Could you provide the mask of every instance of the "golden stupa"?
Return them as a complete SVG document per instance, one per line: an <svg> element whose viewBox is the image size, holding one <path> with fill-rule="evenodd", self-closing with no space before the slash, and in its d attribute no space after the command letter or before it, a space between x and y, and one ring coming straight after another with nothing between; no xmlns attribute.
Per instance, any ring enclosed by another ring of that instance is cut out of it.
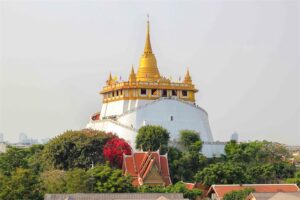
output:
<svg viewBox="0 0 300 200"><path fill-rule="evenodd" d="M167 98L177 98L182 100L191 102L195 102L195 93L198 91L193 84L191 77L188 69L185 76L182 82L172 82L171 80L160 75L157 65L157 62L155 56L152 51L151 43L150 38L150 24L148 20L147 22L146 40L145 44L144 51L140 59L139 65L138 69L137 74L135 74L133 65L130 73L128 81L120 81L113 79L111 74L110 74L105 86L100 93L103 95L103 103L121 100L135 100L139 99L146 100L153 100L164 97Z"/></svg>

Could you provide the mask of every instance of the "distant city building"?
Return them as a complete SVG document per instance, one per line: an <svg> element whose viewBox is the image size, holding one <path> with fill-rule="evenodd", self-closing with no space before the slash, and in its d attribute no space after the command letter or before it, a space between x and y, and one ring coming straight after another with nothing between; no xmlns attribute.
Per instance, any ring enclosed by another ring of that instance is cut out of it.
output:
<svg viewBox="0 0 300 200"><path fill-rule="evenodd" d="M30 144L28 145L34 144L38 144L38 140L36 139L29 138L25 133L20 133L19 136L19 144Z"/></svg>
<svg viewBox="0 0 300 200"><path fill-rule="evenodd" d="M170 133L170 142L178 140L180 131L188 129L196 131L203 142L203 154L208 157L219 156L224 148L224 143L215 143L211 131L208 118L208 114L204 109L197 105L195 96L198 90L192 82L192 78L188 69L183 79L176 81L161 75L158 68L156 58L152 50L150 38L149 20L147 23L146 40L143 54L141 56L137 73L132 68L127 81L118 80L116 76L109 75L105 85L100 93L103 97L103 102L101 111L94 114L90 117L90 121L87 125L88 128L116 133L120 137L124 139L134 148L136 135L139 128L146 125L158 125L167 129Z"/></svg>
<svg viewBox="0 0 300 200"><path fill-rule="evenodd" d="M234 132L231 136L230 140L234 140L234 141L238 142L238 133Z"/></svg>

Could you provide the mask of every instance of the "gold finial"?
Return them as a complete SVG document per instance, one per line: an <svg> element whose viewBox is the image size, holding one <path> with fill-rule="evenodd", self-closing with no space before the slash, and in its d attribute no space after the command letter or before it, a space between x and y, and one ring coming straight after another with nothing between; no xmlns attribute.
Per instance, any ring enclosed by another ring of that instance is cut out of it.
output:
<svg viewBox="0 0 300 200"><path fill-rule="evenodd" d="M146 41L144 51L145 54L149 54L152 53L151 43L150 38L150 28L149 15L147 15L148 19L147 22L147 26Z"/></svg>
<svg viewBox="0 0 300 200"><path fill-rule="evenodd" d="M187 68L187 71L183 82L187 84L192 84L192 80L190 75L189 72L189 68Z"/></svg>

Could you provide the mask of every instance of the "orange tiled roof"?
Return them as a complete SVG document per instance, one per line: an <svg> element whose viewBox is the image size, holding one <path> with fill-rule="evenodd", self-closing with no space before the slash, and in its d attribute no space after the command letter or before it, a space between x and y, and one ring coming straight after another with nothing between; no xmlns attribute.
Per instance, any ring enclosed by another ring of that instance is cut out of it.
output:
<svg viewBox="0 0 300 200"><path fill-rule="evenodd" d="M151 151L147 152L135 152L134 151L132 155L124 155L123 168L123 174L128 174L132 176L133 180L133 185L138 186L143 184L143 181L153 167L156 166L166 186L172 184L171 182L168 163L168 160L166 155L161 155L160 156L159 151L155 152L149 152Z"/></svg>
<svg viewBox="0 0 300 200"><path fill-rule="evenodd" d="M187 189L190 190L194 189L196 184L195 183L191 183L183 182Z"/></svg>
<svg viewBox="0 0 300 200"><path fill-rule="evenodd" d="M230 192L233 191L241 190L247 188L253 188L257 193L264 192L298 192L299 190L298 186L295 184L244 184L242 185L212 185L209 190L208 193L208 195L214 192L219 198L223 198L223 197L225 194Z"/></svg>

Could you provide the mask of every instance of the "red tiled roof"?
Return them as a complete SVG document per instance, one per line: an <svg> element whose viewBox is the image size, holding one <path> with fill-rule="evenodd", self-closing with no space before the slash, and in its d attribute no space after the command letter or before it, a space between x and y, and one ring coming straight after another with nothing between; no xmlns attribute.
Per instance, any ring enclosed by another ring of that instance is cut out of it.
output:
<svg viewBox="0 0 300 200"><path fill-rule="evenodd" d="M208 194L215 192L218 197L221 198L227 193L234 191L241 190L247 188L253 188L257 193L262 192L296 192L300 190L296 184L244 184L242 185L212 185L208 192Z"/></svg>
<svg viewBox="0 0 300 200"><path fill-rule="evenodd" d="M191 190L195 188L195 183L191 183L183 182L188 190Z"/></svg>
<svg viewBox="0 0 300 200"><path fill-rule="evenodd" d="M133 182L132 182L134 186L142 185L143 180L147 175L150 171L154 165L156 166L163 179L165 183L165 185L170 185L171 183L170 175L169 171L168 160L166 155L159 155L159 152L135 152L131 155L126 155L124 156L123 169L123 174L128 174L132 176L133 178Z"/></svg>

